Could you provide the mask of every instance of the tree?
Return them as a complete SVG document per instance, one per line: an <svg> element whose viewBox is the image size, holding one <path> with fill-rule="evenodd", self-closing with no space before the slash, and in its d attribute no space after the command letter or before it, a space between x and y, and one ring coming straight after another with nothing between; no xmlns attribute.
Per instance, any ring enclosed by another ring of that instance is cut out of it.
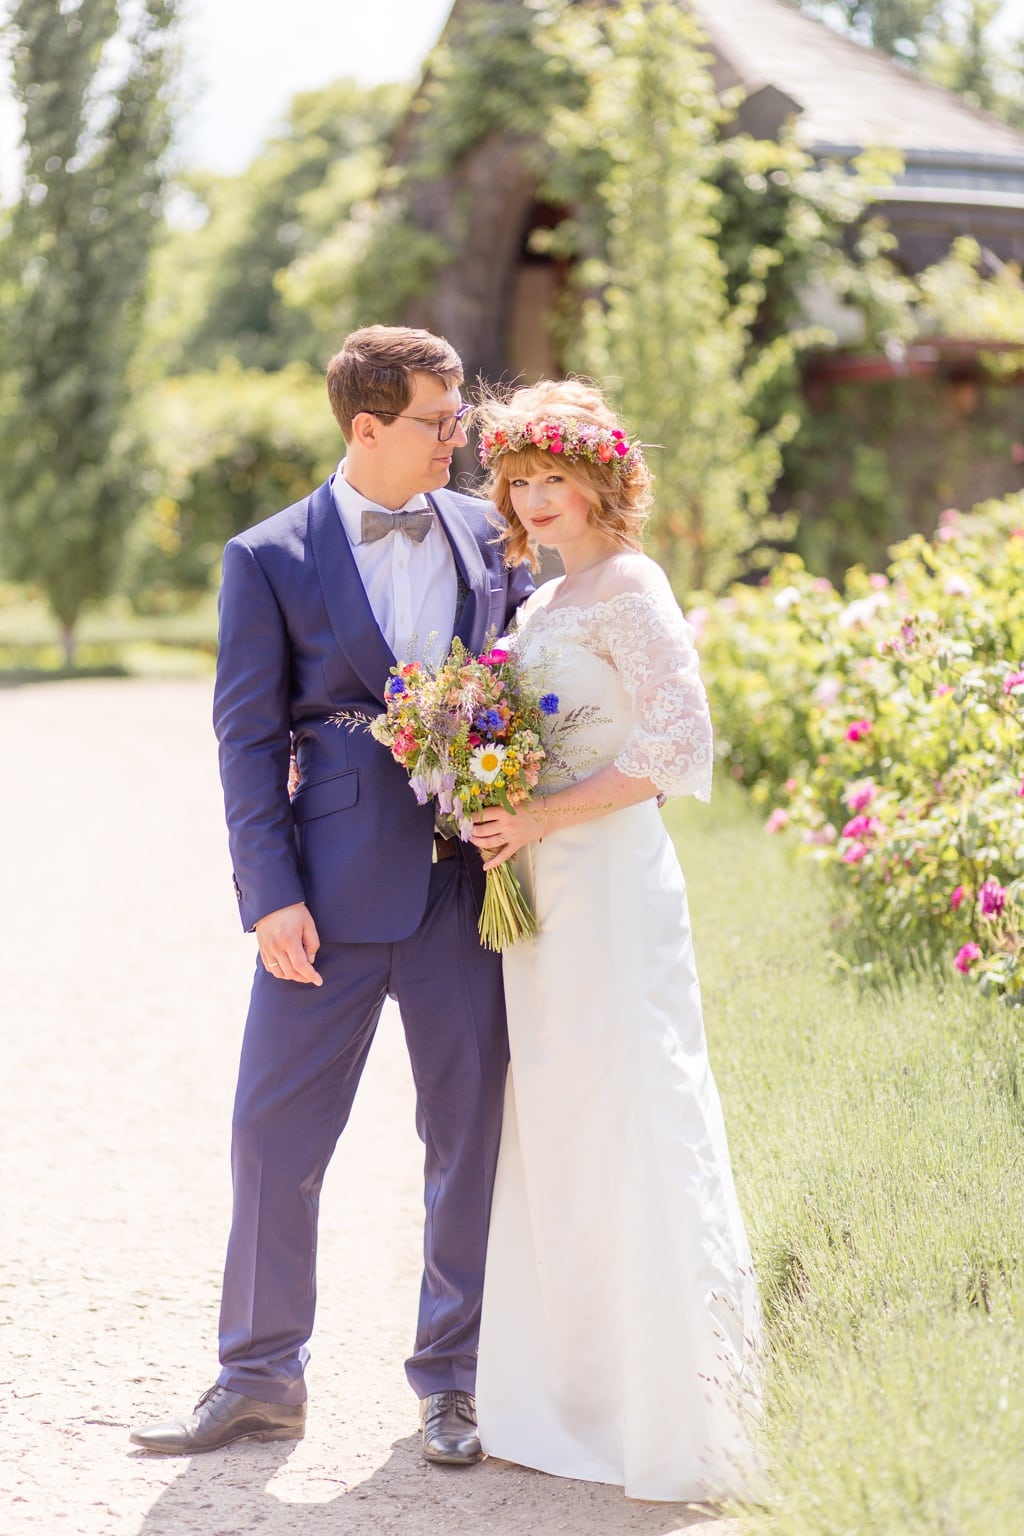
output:
<svg viewBox="0 0 1024 1536"><path fill-rule="evenodd" d="M84 604L109 592L119 567L123 534L139 504L140 470L130 437L131 363L138 332L148 257L160 208L161 162L170 131L167 97L171 75L176 0L138 0L126 21L116 0L80 0L76 7L45 0L18 0L3 27L11 48L15 96L23 112L25 161L22 190L0 248L5 306L4 384L9 406L0 432L2 558L10 577L40 585L61 625L67 659L73 659L75 625Z"/></svg>
<svg viewBox="0 0 1024 1536"><path fill-rule="evenodd" d="M199 227L171 232L156 255L152 299L148 320L151 337L147 355L160 373L215 368L224 357L258 369L278 369L298 359L311 363L323 362L324 338L307 315L281 301L282 274L329 234L346 226L352 204L369 195L381 174L386 140L409 93L399 84L368 88L343 78L320 90L300 93L293 99L283 129L272 137L240 176L220 177L193 173L184 179L206 221ZM339 330L335 324L328 352L336 345Z"/></svg>
<svg viewBox="0 0 1024 1536"><path fill-rule="evenodd" d="M781 445L797 429L798 417L786 410L767 423L758 423L754 404L775 371L792 357L792 343L783 335L752 352L752 331L765 291L764 277L777 257L765 246L748 253L748 274L730 302L728 272L717 244L719 191L713 181L722 159L715 135L722 116L692 22L671 0L629 0L609 19L611 54L596 86L592 122L587 128L609 147L610 165L602 190L608 230L606 263L591 273L599 292L586 303L581 342L575 360L582 369L614 384L616 398L628 424L654 445L648 455L657 480L657 508L648 544L678 590L720 584L737 570L737 557L758 543L771 512L769 497L781 471Z"/></svg>

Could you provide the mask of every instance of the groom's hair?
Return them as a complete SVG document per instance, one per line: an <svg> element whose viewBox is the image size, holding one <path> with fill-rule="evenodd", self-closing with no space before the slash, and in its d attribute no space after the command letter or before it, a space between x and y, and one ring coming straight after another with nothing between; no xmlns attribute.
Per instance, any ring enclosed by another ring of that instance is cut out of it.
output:
<svg viewBox="0 0 1024 1536"><path fill-rule="evenodd" d="M376 325L357 330L348 335L341 349L328 363L326 378L331 408L347 441L350 437L353 417L361 412L384 416L393 416L403 413L411 398L413 389L412 373L425 373L435 378L446 388L463 384L462 361L448 341L422 329Z"/></svg>

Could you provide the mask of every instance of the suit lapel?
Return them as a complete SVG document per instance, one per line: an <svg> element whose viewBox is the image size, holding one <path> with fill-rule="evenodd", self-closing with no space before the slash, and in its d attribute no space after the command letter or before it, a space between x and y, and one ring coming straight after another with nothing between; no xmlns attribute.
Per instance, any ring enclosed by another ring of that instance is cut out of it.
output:
<svg viewBox="0 0 1024 1536"><path fill-rule="evenodd" d="M466 589L466 597L456 618L455 635L472 651L478 651L483 643L488 611L489 581L480 548L472 531L456 507L448 505L442 495L433 494L427 498L437 514L451 545L458 573Z"/></svg>
<svg viewBox="0 0 1024 1536"><path fill-rule="evenodd" d="M390 669L396 661L375 619L332 495L330 482L325 482L310 495L308 506L310 540L316 569L328 615L338 646L372 695L382 700Z"/></svg>

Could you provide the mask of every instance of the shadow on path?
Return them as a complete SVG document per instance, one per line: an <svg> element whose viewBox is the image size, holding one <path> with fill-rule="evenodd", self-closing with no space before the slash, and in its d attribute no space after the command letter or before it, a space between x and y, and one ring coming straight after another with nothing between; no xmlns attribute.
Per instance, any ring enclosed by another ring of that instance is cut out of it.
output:
<svg viewBox="0 0 1024 1536"><path fill-rule="evenodd" d="M436 1536L635 1536L671 1536L708 1527L708 1536L726 1532L712 1509L696 1505L642 1503L626 1499L618 1488L552 1477L491 1459L470 1470L429 1468L420 1458L418 1435L395 1441L387 1461L362 1481L348 1486L339 1475L335 1494L325 1478L323 1500L289 1501L287 1463L294 1446L249 1444L190 1459L181 1474L162 1493L139 1527L139 1536L250 1536Z"/></svg>

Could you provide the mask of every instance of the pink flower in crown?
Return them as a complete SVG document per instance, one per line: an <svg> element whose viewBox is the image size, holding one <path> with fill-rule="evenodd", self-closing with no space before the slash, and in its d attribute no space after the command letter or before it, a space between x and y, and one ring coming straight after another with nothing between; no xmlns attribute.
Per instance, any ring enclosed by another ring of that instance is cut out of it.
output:
<svg viewBox="0 0 1024 1536"><path fill-rule="evenodd" d="M549 429L544 423L535 425L530 422L524 430L529 437L532 443L539 446L543 446L549 434Z"/></svg>
<svg viewBox="0 0 1024 1536"><path fill-rule="evenodd" d="M995 878L989 878L982 885L978 894L978 900L983 916L991 918L1001 915L1004 909L1008 892Z"/></svg>
<svg viewBox="0 0 1024 1536"><path fill-rule="evenodd" d="M852 811L859 812L865 810L874 800L877 796L879 791L871 779L864 779L850 783L843 795L844 802Z"/></svg>
<svg viewBox="0 0 1024 1536"><path fill-rule="evenodd" d="M852 724L845 733L845 739L852 743L857 743L869 735L872 729L872 722L866 719L861 719Z"/></svg>
<svg viewBox="0 0 1024 1536"><path fill-rule="evenodd" d="M561 436L555 436L548 445L549 452L559 454L564 451L564 444Z"/></svg>
<svg viewBox="0 0 1024 1536"><path fill-rule="evenodd" d="M869 850L863 842L855 841L844 852L842 856L843 863L851 864L856 864L863 860Z"/></svg>
<svg viewBox="0 0 1024 1536"><path fill-rule="evenodd" d="M973 942L969 942L961 947L954 959L954 965L961 973L965 974L970 970L971 966L981 958L982 952L979 945Z"/></svg>
<svg viewBox="0 0 1024 1536"><path fill-rule="evenodd" d="M951 894L950 899L950 909L957 912L966 898L967 892L962 884L956 887Z"/></svg>
<svg viewBox="0 0 1024 1536"><path fill-rule="evenodd" d="M607 463L611 461L615 455L615 449L609 444L603 443L598 445L597 449L598 457L602 463Z"/></svg>
<svg viewBox="0 0 1024 1536"><path fill-rule="evenodd" d="M627 443L620 438L615 444L614 449L615 454L621 457L625 457L630 451Z"/></svg>

